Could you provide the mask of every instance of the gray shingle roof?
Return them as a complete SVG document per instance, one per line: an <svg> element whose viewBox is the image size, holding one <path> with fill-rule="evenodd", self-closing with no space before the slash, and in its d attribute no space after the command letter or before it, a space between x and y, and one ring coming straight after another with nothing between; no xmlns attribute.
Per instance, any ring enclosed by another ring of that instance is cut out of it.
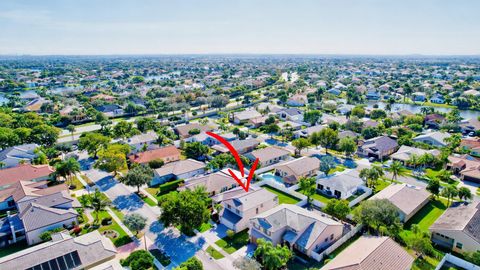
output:
<svg viewBox="0 0 480 270"><path fill-rule="evenodd" d="M29 205L19 216L23 223L26 232L32 231L36 229L48 226L54 224L59 223L78 216L78 214L72 209L67 210L63 209L53 208L41 205L34 203L30 203Z"/></svg>
<svg viewBox="0 0 480 270"><path fill-rule="evenodd" d="M87 268L115 256L116 250L111 241L107 238L103 236L97 231L94 231L75 238L74 238L67 234L58 235L61 237L55 237L57 241L51 241L34 246L1 258L0 259L0 269L27 269L42 263L62 256L71 252L77 251L82 265L74 269L80 269Z"/></svg>
<svg viewBox="0 0 480 270"><path fill-rule="evenodd" d="M364 185L363 180L359 176L359 172L356 170L350 170L340 174L329 177L317 179L317 184L323 184L324 186L328 186L336 190L344 192L352 190L354 188Z"/></svg>

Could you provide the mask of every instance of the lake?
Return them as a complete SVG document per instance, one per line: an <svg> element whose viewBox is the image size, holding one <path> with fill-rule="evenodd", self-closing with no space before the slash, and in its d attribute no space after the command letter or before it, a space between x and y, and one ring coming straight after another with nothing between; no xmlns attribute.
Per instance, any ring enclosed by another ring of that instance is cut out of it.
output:
<svg viewBox="0 0 480 270"><path fill-rule="evenodd" d="M422 106L413 104L406 104L396 103L392 105L392 111L396 111L405 110L409 111L413 113L421 113L421 108L426 106ZM476 117L480 116L480 111L466 110L460 110L460 114L462 118L467 119L478 118ZM373 105L378 104L379 108L384 109L386 105L386 103L379 101L368 101L367 103L367 107L369 108L373 108ZM447 113L451 110L450 108L438 107L432 107L437 111Z"/></svg>

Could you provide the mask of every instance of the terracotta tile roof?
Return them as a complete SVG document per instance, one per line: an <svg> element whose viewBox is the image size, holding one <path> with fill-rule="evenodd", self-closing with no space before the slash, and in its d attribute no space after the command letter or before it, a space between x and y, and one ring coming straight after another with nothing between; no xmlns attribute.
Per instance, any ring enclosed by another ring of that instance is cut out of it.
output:
<svg viewBox="0 0 480 270"><path fill-rule="evenodd" d="M166 158L172 158L174 159L169 161L171 161L178 160L181 153L180 152L175 146L171 145L166 147L138 153L133 155L130 155L129 158L131 162L140 163L146 163L153 160L160 159L164 160L165 164L167 162Z"/></svg>
<svg viewBox="0 0 480 270"><path fill-rule="evenodd" d="M54 169L48 165L40 165L22 164L15 167L0 170L0 186L9 185L21 181L28 181L39 178L46 177L53 173Z"/></svg>

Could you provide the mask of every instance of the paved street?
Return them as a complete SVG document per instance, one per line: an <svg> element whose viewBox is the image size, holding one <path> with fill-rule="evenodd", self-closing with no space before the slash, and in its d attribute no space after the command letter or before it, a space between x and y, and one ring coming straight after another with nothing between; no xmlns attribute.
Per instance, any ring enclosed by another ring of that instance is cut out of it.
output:
<svg viewBox="0 0 480 270"><path fill-rule="evenodd" d="M92 168L93 160L89 158L85 152L79 152L79 158L82 168L82 173L89 177L108 198L112 201L113 205L125 214L134 213L139 213L147 218L147 229L146 233L147 243L153 243L158 247L164 250L171 258L172 262L167 269L172 269L193 256L200 254L198 257L207 265L212 266L205 269L225 269L209 259L208 255L202 254L202 249L206 243L205 239L201 236L197 236L189 238L181 234L178 230L171 228L165 228L158 220L161 210L157 207L151 207L140 199L134 192L137 189L124 185L113 178L111 174Z"/></svg>

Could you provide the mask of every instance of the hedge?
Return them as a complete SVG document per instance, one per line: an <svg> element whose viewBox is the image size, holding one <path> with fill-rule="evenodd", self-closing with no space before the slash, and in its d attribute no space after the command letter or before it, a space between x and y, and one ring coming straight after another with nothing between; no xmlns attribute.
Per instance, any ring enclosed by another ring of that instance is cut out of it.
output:
<svg viewBox="0 0 480 270"><path fill-rule="evenodd" d="M181 184L185 181L182 179L178 179L180 180L176 180L172 181L162 184L159 186L159 190L157 194L157 196L163 195L172 191L176 190L180 184Z"/></svg>

